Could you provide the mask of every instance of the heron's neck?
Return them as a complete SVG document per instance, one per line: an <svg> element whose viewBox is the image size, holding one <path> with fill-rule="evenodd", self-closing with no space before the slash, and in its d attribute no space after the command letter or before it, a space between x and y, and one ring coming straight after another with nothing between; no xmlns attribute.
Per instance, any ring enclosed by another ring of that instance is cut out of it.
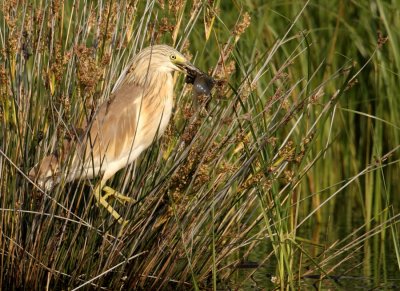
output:
<svg viewBox="0 0 400 291"><path fill-rule="evenodd" d="M138 74L134 74L133 82L134 82L138 85L146 88L148 87L152 87L156 86L161 85L162 81L163 81L169 77L167 76L172 74L170 73L155 70L151 71L150 70Z"/></svg>
<svg viewBox="0 0 400 291"><path fill-rule="evenodd" d="M165 99L172 98L173 90L173 78L172 73L163 71L157 71L155 70L143 75L136 75L133 81L139 86L144 89L144 95L148 101L157 101L156 103Z"/></svg>

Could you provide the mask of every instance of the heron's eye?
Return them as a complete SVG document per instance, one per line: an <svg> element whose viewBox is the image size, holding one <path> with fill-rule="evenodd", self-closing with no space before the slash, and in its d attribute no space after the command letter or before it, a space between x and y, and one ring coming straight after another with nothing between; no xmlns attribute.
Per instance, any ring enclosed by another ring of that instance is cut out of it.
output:
<svg viewBox="0 0 400 291"><path fill-rule="evenodd" d="M176 60L176 55L172 55L170 56L171 60Z"/></svg>

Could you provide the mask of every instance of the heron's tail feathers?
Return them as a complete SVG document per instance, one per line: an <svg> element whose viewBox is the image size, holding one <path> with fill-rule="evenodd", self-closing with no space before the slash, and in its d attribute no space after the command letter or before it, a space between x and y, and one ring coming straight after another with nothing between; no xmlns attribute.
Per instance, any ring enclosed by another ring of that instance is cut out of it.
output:
<svg viewBox="0 0 400 291"><path fill-rule="evenodd" d="M29 177L33 180L37 182L40 187L49 190L54 187L54 186L58 181L60 164L56 155L53 154L46 157L39 163L32 168L29 172Z"/></svg>
<svg viewBox="0 0 400 291"><path fill-rule="evenodd" d="M49 190L53 188L56 184L60 182L61 175L62 171L62 167L67 160L70 153L73 140L64 139L60 154L56 153L50 155L45 157L42 161L37 164L30 170L28 175L32 180L36 181L39 186L44 189Z"/></svg>

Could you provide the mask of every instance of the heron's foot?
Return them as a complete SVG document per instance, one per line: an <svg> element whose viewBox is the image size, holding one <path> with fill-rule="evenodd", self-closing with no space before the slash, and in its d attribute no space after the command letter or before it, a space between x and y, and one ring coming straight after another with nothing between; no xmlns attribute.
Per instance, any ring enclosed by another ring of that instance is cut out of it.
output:
<svg viewBox="0 0 400 291"><path fill-rule="evenodd" d="M96 199L97 205L102 205L117 221L119 223L122 225L122 231L128 222L128 220L126 220L107 202L106 198L109 196L113 196L117 193L125 197L125 198L134 199L125 196L115 191L112 188L108 187L106 188L110 188L105 192L109 193L109 189L113 190L112 191L112 194L101 195L102 190L98 185L94 191L94 195ZM125 201L123 200L119 200L124 198L116 197L118 201Z"/></svg>
<svg viewBox="0 0 400 291"><path fill-rule="evenodd" d="M103 199L107 200L109 197L113 197L120 203L124 205L127 203L132 203L136 201L132 198L124 195L108 186L104 186L102 190L107 193L104 196L103 194Z"/></svg>

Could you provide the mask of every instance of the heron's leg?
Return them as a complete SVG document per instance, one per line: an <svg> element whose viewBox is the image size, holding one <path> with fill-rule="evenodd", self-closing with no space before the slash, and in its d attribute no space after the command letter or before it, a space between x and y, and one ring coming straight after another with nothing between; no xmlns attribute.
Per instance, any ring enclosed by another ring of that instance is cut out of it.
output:
<svg viewBox="0 0 400 291"><path fill-rule="evenodd" d="M104 186L102 189L102 190L107 193L102 197L106 200L111 196L115 198L122 204L135 202L135 199L132 198L122 194L119 192L108 186Z"/></svg>
<svg viewBox="0 0 400 291"><path fill-rule="evenodd" d="M102 195L101 196L103 186L105 183L106 182L102 180L97 186L94 190L94 195L97 201L97 203L102 205L102 206L106 208L106 209L120 224L125 225L128 221L122 218L122 217L106 200Z"/></svg>

